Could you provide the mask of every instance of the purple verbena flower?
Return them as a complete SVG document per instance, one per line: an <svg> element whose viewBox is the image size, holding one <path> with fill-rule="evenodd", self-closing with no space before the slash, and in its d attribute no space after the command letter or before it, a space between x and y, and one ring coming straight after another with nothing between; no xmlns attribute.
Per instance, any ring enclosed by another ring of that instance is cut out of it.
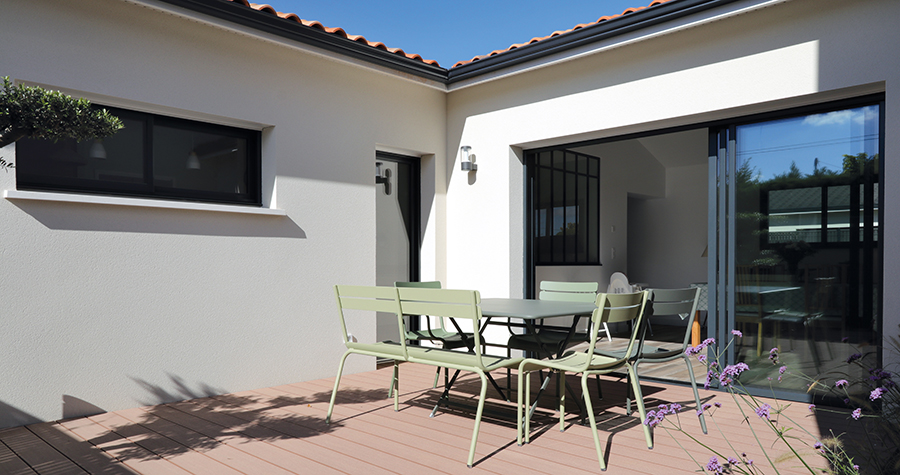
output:
<svg viewBox="0 0 900 475"><path fill-rule="evenodd" d="M756 414L761 418L765 418L768 419L769 417L769 412L771 408L772 407L768 404L765 403L755 410Z"/></svg>
<svg viewBox="0 0 900 475"><path fill-rule="evenodd" d="M732 465L737 465L740 463L736 458L732 457L728 457L728 463Z"/></svg>
<svg viewBox="0 0 900 475"><path fill-rule="evenodd" d="M884 394L885 390L883 387L879 387L874 390L870 393L869 399L873 401L880 398Z"/></svg>
<svg viewBox="0 0 900 475"><path fill-rule="evenodd" d="M810 404L808 407L809 411L811 412L815 412L816 406L815 404Z"/></svg>
<svg viewBox="0 0 900 475"><path fill-rule="evenodd" d="M715 407L719 408L723 405L719 402L715 402L714 405Z"/></svg>
<svg viewBox="0 0 900 475"><path fill-rule="evenodd" d="M784 374L786 372L787 368L787 366L781 366L779 369L779 374Z"/></svg>
<svg viewBox="0 0 900 475"><path fill-rule="evenodd" d="M857 420L862 416L862 412L861 408L856 408L851 414L854 419Z"/></svg>
<svg viewBox="0 0 900 475"><path fill-rule="evenodd" d="M699 362L705 364L707 359L707 356L703 354L701 354L697 356Z"/></svg>
<svg viewBox="0 0 900 475"><path fill-rule="evenodd" d="M863 356L859 353L854 353L847 359L847 363L851 363L861 358Z"/></svg>
<svg viewBox="0 0 900 475"><path fill-rule="evenodd" d="M842 337L841 340L842 343L845 343L849 341L849 337Z"/></svg>
<svg viewBox="0 0 900 475"><path fill-rule="evenodd" d="M721 375L719 375L719 379L723 386L727 386L733 382L733 378L735 378L739 375L744 371L749 370L749 366L742 362L733 365L729 365L724 368Z"/></svg>
<svg viewBox="0 0 900 475"><path fill-rule="evenodd" d="M779 349L776 347L774 347L770 350L768 358L773 364L777 364L779 360Z"/></svg>
<svg viewBox="0 0 900 475"><path fill-rule="evenodd" d="M708 471L719 474L723 472L723 467L719 463L717 457L714 456L710 458L709 462L706 467Z"/></svg>
<svg viewBox="0 0 900 475"><path fill-rule="evenodd" d="M741 331L735 329L731 331L732 335L739 336L737 337L742 337L743 335Z"/></svg>
<svg viewBox="0 0 900 475"><path fill-rule="evenodd" d="M847 386L848 385L848 381L844 379L842 379L835 382L835 386L838 388L843 388Z"/></svg>

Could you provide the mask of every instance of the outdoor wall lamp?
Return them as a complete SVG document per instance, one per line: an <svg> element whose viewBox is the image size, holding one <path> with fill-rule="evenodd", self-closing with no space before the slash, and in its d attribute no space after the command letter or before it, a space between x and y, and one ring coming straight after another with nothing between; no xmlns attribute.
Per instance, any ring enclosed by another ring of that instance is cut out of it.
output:
<svg viewBox="0 0 900 475"><path fill-rule="evenodd" d="M375 163L376 170L375 175L375 183L384 185L384 191L386 195L391 195L391 185L390 181L391 173L391 169L383 169L383 162L377 161Z"/></svg>
<svg viewBox="0 0 900 475"><path fill-rule="evenodd" d="M465 145L460 147L461 161L461 171L477 171L477 166L475 163L475 155L470 155L471 146Z"/></svg>

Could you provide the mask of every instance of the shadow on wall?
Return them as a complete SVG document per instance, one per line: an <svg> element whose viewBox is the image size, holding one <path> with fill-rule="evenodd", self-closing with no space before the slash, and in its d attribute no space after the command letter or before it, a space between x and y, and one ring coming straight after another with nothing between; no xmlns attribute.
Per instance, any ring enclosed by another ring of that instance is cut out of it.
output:
<svg viewBox="0 0 900 475"><path fill-rule="evenodd" d="M68 395L62 395L62 418L65 419L100 414L106 412L105 410L88 402L76 397Z"/></svg>
<svg viewBox="0 0 900 475"><path fill-rule="evenodd" d="M123 232L210 236L255 237L269 237L306 239L306 233L291 218L284 216L263 216L222 212L179 210L123 206L54 202L50 203L22 200L10 200L14 205L50 229L61 230Z"/></svg>
<svg viewBox="0 0 900 475"><path fill-rule="evenodd" d="M0 401L0 428L14 427L41 422L41 420L34 416L18 409L18 408L11 406Z"/></svg>
<svg viewBox="0 0 900 475"><path fill-rule="evenodd" d="M139 378L130 378L152 397L148 400L137 400L140 404L145 406L170 403L172 402L209 397L225 393L226 391L222 389L210 386L204 383L200 383L198 389L191 389L183 378L171 374L167 374L175 391L170 391L162 387Z"/></svg>

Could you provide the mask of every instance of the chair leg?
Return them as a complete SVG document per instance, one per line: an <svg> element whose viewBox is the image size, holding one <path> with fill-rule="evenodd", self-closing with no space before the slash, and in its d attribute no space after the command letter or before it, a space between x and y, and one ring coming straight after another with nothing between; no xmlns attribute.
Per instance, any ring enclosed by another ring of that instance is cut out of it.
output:
<svg viewBox="0 0 900 475"><path fill-rule="evenodd" d="M394 400L394 408L395 412L399 412L399 362L394 360L393 370L393 374L392 385Z"/></svg>
<svg viewBox="0 0 900 475"><path fill-rule="evenodd" d="M517 413L516 417L517 423L517 445L522 447L524 438L523 435L523 421L524 413L528 413L522 407L528 407L530 399L530 391L526 391L524 386L528 383L522 381L526 379L525 371L519 371L518 377L517 400ZM530 382L530 372L527 378Z"/></svg>
<svg viewBox="0 0 900 475"><path fill-rule="evenodd" d="M689 374L692 387L695 398L696 406L698 411L702 411L702 404L700 399L696 381L692 365L690 360L687 355L682 355L688 368L688 374ZM702 430L704 434L708 433L703 412L700 412L699 418Z"/></svg>
<svg viewBox="0 0 900 475"><path fill-rule="evenodd" d="M649 426L643 423L647 417L640 386L640 382L634 369L630 364L626 364L631 380L631 385L634 390L635 398L638 408L640 418L640 422L643 429L646 441L649 449L653 449L653 441Z"/></svg>
<svg viewBox="0 0 900 475"><path fill-rule="evenodd" d="M611 342L611 336L610 331L606 322L603 322L604 331L605 331L608 343L610 340Z"/></svg>
<svg viewBox="0 0 900 475"><path fill-rule="evenodd" d="M565 428L565 398L566 392L565 373L560 371L557 374L557 387L559 406L560 432L564 432Z"/></svg>
<svg viewBox="0 0 900 475"><path fill-rule="evenodd" d="M531 408L527 408L525 416L524 437L524 443L530 443L530 425L531 417L532 413ZM526 404L530 403L531 389L531 380L532 372L525 372L525 398L524 400Z"/></svg>
<svg viewBox="0 0 900 475"><path fill-rule="evenodd" d="M344 364L347 357L349 356L350 352L346 351L342 357L339 363L339 367L330 401L329 406L326 417L326 424L330 424L330 420L332 415L336 397L341 377Z"/></svg>
<svg viewBox="0 0 900 475"><path fill-rule="evenodd" d="M598 396L598 400L602 400L603 398L602 393L601 382L598 373L596 376L595 374L595 379L597 388Z"/></svg>
<svg viewBox="0 0 900 475"><path fill-rule="evenodd" d="M587 386L588 373L584 373L581 378L583 398L588 415L595 446L599 462L600 470L605 471L606 469L606 465L600 442L598 433L597 432L596 421L593 408Z"/></svg>
<svg viewBox="0 0 900 475"><path fill-rule="evenodd" d="M476 413L474 429L468 457L467 465L469 468L473 468L474 462L475 450L479 433L481 420L486 396L487 385L488 381L484 373L480 371L478 373L481 380L481 389Z"/></svg>
<svg viewBox="0 0 900 475"><path fill-rule="evenodd" d="M434 390L437 386L438 380L440 375L441 369L440 367L436 367L436 371L433 383L433 388Z"/></svg>
<svg viewBox="0 0 900 475"><path fill-rule="evenodd" d="M626 396L626 415L631 416L633 412L632 407L632 398L635 397L631 383L630 385L631 380L631 376L629 372L626 376L626 383L627 387Z"/></svg>

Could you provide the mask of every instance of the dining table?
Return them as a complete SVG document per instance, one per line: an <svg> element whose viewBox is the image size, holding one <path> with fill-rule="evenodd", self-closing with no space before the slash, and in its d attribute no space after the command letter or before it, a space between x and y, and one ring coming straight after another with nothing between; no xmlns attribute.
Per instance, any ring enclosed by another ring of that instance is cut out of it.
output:
<svg viewBox="0 0 900 475"><path fill-rule="evenodd" d="M538 347L543 349L538 356L542 358L558 358L562 356L571 338L575 333L580 317L591 315L596 308L596 304L592 302L577 302L512 298L487 298L481 300L480 306L482 314L486 318L481 330L488 325L505 325L511 328L518 327L524 327L527 334L534 334ZM555 326L550 328L568 332L564 340L558 343L554 341L555 349L540 341L540 330L543 326L540 322L544 319L552 319L562 317L573 317L571 324L566 327ZM539 398L549 382L550 376L544 379L535 402L529 411L533 412ZM566 382L567 387L577 404L579 397ZM506 318L505 322L493 322L493 318ZM521 323L514 322L513 319L521 320Z"/></svg>

